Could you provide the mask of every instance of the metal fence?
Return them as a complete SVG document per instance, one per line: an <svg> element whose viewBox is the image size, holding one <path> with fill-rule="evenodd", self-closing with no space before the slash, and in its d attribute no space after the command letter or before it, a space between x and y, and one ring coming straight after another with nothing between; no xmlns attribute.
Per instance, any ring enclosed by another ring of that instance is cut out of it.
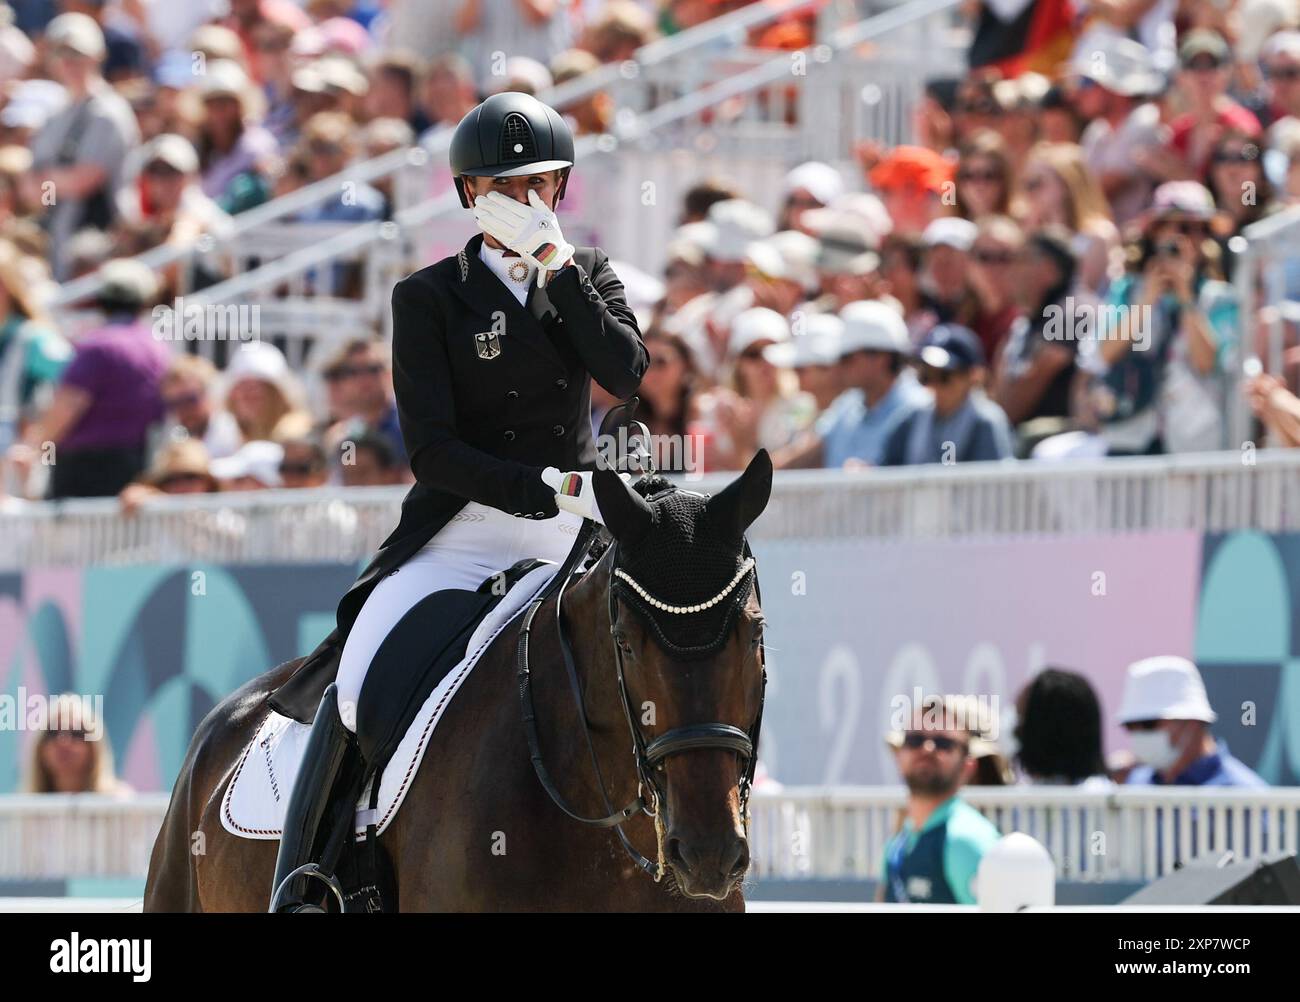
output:
<svg viewBox="0 0 1300 1002"><path fill-rule="evenodd" d="M1120 788L1095 793L1067 787L970 787L961 794L1003 832L1024 831L1042 842L1055 860L1059 880L1126 883L1147 882L1171 872L1176 862L1217 858L1230 850L1238 862L1299 850L1300 787L1261 790ZM126 800L98 795L0 795L0 881L35 881L71 877L142 878L168 803L166 794L148 794ZM755 879L878 880L884 847L899 825L906 792L900 787L836 787L756 791L753 797L752 858Z"/></svg>
<svg viewBox="0 0 1300 1002"><path fill-rule="evenodd" d="M961 796L986 815L1003 834L1021 830L1045 844L1055 863L1059 880L1136 883L1152 881L1193 860L1217 860L1230 851L1237 862L1299 851L1300 787L1257 790L1127 787L1097 793L1068 787L967 787ZM895 787L837 787L833 788L791 788L754 798L753 866L756 878L878 880L885 846L901 824L906 791Z"/></svg>
<svg viewBox="0 0 1300 1002"><path fill-rule="evenodd" d="M841 542L845 540L987 539L1172 531L1222 532L1245 529L1277 533L1300 531L1300 450L1122 458L1063 463L1005 462L848 471L779 471L769 505L750 531L751 538ZM114 498L19 504L0 514L0 569L61 565L137 564L197 560L232 564L270 562L351 562L368 558L397 523L404 488L328 488L161 497L126 518ZM676 478L692 490L717 491L736 474L712 474L697 478Z"/></svg>

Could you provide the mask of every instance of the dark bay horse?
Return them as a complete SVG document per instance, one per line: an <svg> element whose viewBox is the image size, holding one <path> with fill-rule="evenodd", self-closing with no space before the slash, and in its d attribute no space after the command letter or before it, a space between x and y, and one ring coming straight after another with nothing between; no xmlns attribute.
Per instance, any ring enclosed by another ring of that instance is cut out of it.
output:
<svg viewBox="0 0 1300 1002"><path fill-rule="evenodd" d="M527 640L536 739L552 793L538 779L521 716L518 617L481 657L436 727L402 808L380 839L395 869L401 911L743 911L741 885L749 860L745 809L760 725L765 675L757 578L743 535L769 502L773 466L762 450L741 475L712 498L676 488L653 477L632 488L610 470L597 471L594 490L611 540L589 569L537 607ZM289 673L283 665L241 687L207 714L192 740L151 858L144 902L147 911L266 911L278 843L235 838L219 822L221 801L237 760L267 712L266 697ZM618 829L580 824L564 814L554 797L585 818L601 818L630 802L647 804ZM564 664L559 625L562 621L586 715L582 718ZM647 861L658 863L662 879L652 879ZM605 781L601 795L591 752Z"/></svg>

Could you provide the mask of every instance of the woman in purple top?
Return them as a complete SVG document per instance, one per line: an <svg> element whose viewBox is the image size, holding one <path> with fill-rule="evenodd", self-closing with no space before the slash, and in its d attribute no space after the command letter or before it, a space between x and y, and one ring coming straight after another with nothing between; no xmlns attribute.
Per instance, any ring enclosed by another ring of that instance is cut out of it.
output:
<svg viewBox="0 0 1300 1002"><path fill-rule="evenodd" d="M50 407L23 435L29 460L48 452L51 463L50 498L113 496L145 469L147 440L151 427L162 420L165 413L159 386L172 356L166 342L157 339L142 315L157 297L158 283L151 269L134 261L123 259L108 262L101 271L105 283L96 301L107 322L78 340L75 356L65 370Z"/></svg>
<svg viewBox="0 0 1300 1002"><path fill-rule="evenodd" d="M200 87L204 109L197 146L200 155L202 191L214 200L221 198L240 175L256 170L260 164L277 154L279 146L274 136L254 120L254 98L253 86L239 65L229 60L216 60L209 67Z"/></svg>

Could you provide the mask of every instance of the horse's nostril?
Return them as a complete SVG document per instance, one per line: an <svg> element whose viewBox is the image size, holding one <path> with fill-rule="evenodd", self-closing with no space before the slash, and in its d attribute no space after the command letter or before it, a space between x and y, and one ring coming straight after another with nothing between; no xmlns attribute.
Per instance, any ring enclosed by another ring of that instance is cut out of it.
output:
<svg viewBox="0 0 1300 1002"><path fill-rule="evenodd" d="M748 868L750 859L747 841L738 838L723 859L722 872L732 877L743 874ZM728 866L726 856L730 856L730 866Z"/></svg>
<svg viewBox="0 0 1300 1002"><path fill-rule="evenodd" d="M680 838L671 836L666 840L665 847L669 862L685 871L692 869L693 857L686 845Z"/></svg>

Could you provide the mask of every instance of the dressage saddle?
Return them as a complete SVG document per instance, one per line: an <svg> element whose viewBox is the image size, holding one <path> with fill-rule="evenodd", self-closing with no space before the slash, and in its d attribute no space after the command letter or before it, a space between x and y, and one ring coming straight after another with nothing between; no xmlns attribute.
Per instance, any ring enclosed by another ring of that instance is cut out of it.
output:
<svg viewBox="0 0 1300 1002"><path fill-rule="evenodd" d="M486 578L476 590L448 589L431 593L411 608L395 626L381 644L366 675L358 701L355 731L368 774L382 772L423 703L449 671L465 657L468 643L481 621L524 575L547 561L528 557ZM278 707L310 709L305 718L310 720L326 688L335 680L329 673L297 671L273 692Z"/></svg>

